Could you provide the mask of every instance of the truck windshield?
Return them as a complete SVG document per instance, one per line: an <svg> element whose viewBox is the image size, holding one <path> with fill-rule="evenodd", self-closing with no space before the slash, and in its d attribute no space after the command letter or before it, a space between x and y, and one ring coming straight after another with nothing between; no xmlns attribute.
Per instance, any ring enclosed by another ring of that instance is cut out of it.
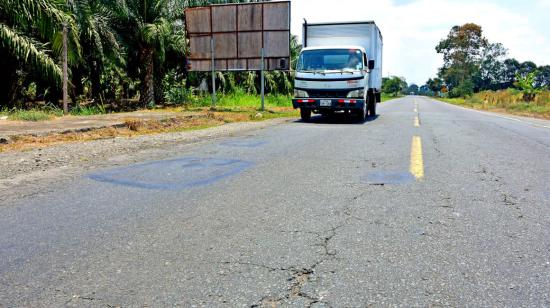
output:
<svg viewBox="0 0 550 308"><path fill-rule="evenodd" d="M297 67L297 71L342 70L359 70L363 69L362 51L355 49L324 49L322 50L313 50L303 51L300 55Z"/></svg>

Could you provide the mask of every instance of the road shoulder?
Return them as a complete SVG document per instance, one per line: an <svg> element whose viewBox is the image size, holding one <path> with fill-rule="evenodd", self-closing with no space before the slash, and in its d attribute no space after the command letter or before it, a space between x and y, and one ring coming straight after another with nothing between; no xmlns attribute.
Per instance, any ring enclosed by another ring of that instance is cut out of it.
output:
<svg viewBox="0 0 550 308"><path fill-rule="evenodd" d="M287 118L279 118L256 122L236 122L199 130L163 133L152 135L144 135L133 137L121 137L81 142L66 143L23 151L12 151L0 153L0 194L2 200L0 206L10 204L10 200L20 199L25 196L44 193L48 187L73 178L94 169L128 165L136 162L156 160L170 158L178 154L178 150L200 143L209 142L221 138L239 135L294 120Z"/></svg>

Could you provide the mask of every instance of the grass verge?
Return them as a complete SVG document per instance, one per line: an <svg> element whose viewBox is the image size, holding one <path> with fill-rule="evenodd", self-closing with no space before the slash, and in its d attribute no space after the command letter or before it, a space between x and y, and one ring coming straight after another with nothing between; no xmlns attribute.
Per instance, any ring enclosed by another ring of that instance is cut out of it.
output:
<svg viewBox="0 0 550 308"><path fill-rule="evenodd" d="M62 112L51 111L47 110L33 109L28 110L20 110L4 111L0 112L0 116L7 116L9 120L24 121L41 121L50 120L58 116L62 115Z"/></svg>
<svg viewBox="0 0 550 308"><path fill-rule="evenodd" d="M381 96L381 102L384 102L399 98L403 97L403 95L394 96L386 93L382 93Z"/></svg>
<svg viewBox="0 0 550 308"><path fill-rule="evenodd" d="M523 116L546 119L550 119L550 91L545 91L538 95L533 102L527 102L523 101L523 95L519 91L511 89L498 91L486 91L474 94L473 96L466 98L435 98L441 101L455 105L479 110L483 110L501 113L505 113Z"/></svg>
<svg viewBox="0 0 550 308"><path fill-rule="evenodd" d="M235 122L260 121L277 118L290 117L295 117L299 115L298 112L288 107L271 108L261 112L253 108L237 107L239 108L219 108L215 111L212 111L208 108L197 108L193 109L193 115L187 115L183 111L181 116L159 120L155 120L145 121L140 119L132 118L125 119L124 124L120 127L115 127L96 129L84 132L80 132L58 133L45 136L35 136L27 135L14 137L6 144L0 144L0 152L9 151L18 151L45 147L63 143L87 141L120 137L130 137L162 133L187 131L207 128Z"/></svg>

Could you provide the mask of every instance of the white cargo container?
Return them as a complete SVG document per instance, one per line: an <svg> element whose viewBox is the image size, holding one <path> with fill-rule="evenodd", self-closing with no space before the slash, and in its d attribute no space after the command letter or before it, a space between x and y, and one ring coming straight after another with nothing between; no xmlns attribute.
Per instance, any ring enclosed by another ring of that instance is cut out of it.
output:
<svg viewBox="0 0 550 308"><path fill-rule="evenodd" d="M339 111L358 114L362 120L368 115L374 116L376 112L376 103L380 102L380 97L382 81L382 54L383 44L381 32L373 21L365 22L321 23L310 24L306 22L303 26L303 48L298 63L296 74L294 107L301 109L302 120L308 121L312 112L326 115Z"/></svg>

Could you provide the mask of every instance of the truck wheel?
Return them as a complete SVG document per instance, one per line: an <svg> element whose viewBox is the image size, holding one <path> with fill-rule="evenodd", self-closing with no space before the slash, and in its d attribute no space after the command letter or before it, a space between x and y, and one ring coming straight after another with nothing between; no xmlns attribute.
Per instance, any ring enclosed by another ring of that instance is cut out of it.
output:
<svg viewBox="0 0 550 308"><path fill-rule="evenodd" d="M367 116L367 103L363 104L363 108L362 109L358 111L359 120L360 122L364 122L366 120Z"/></svg>
<svg viewBox="0 0 550 308"><path fill-rule="evenodd" d="M375 100L374 101L374 96L370 96L372 97L369 97L368 106L368 112L370 117L372 117L376 116L376 106L377 104Z"/></svg>
<svg viewBox="0 0 550 308"><path fill-rule="evenodd" d="M300 111L301 118L303 122L309 122L311 118L311 109L309 109L301 108Z"/></svg>

